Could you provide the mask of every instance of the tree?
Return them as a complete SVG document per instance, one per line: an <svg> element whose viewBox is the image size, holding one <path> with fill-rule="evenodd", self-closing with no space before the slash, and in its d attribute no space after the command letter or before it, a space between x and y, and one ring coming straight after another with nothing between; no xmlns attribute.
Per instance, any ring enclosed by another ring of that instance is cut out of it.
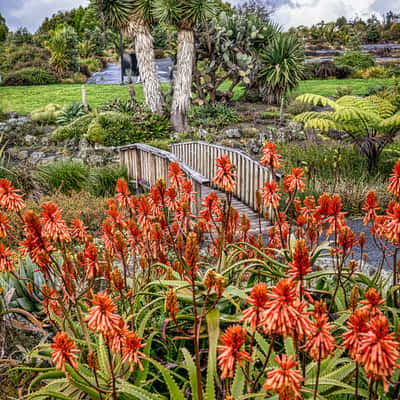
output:
<svg viewBox="0 0 400 400"><path fill-rule="evenodd" d="M177 63L176 76L174 81L172 106L171 109L171 122L176 131L181 132L187 128L187 115L189 111L192 86L192 78L195 52L194 37L194 27L212 17L215 12L214 4L209 0L159 0L155 2L154 13L156 17L159 21L164 22L176 26L178 31L177 36Z"/></svg>
<svg viewBox="0 0 400 400"><path fill-rule="evenodd" d="M154 113L162 113L163 110L164 100L160 82L158 76L154 53L153 40L151 33L151 26L153 19L151 11L152 7L152 0L96 0L97 7L104 16L107 24L112 27L126 30L134 35L135 39L135 49L138 62L140 77L143 85L146 104Z"/></svg>
<svg viewBox="0 0 400 400"><path fill-rule="evenodd" d="M3 17L1 13L0 14L0 43L4 42L7 38L7 37L9 30L4 17Z"/></svg>
<svg viewBox="0 0 400 400"><path fill-rule="evenodd" d="M331 111L318 112L314 111L307 112L297 115L293 120L304 123L304 128L327 133L331 131L338 131L344 133L367 159L370 173L376 168L380 155L386 144L392 141L393 137L400 129L400 112L394 113L397 108L388 101L376 96L371 96L364 98L349 96L344 96L335 101L322 96L311 94L305 94L298 97L296 100L316 106L330 107Z"/></svg>
<svg viewBox="0 0 400 400"><path fill-rule="evenodd" d="M77 45L78 41L76 32L73 28L67 25L67 26L60 27L51 33L50 38L45 44L47 49L51 52L50 62L56 71L61 74L71 71L77 71L78 63L78 54Z"/></svg>
<svg viewBox="0 0 400 400"><path fill-rule="evenodd" d="M275 37L261 54L261 67L259 73L260 89L263 100L269 103L279 104L285 94L290 90L295 88L303 77L304 65L304 51L302 43L296 35L284 33L280 33Z"/></svg>

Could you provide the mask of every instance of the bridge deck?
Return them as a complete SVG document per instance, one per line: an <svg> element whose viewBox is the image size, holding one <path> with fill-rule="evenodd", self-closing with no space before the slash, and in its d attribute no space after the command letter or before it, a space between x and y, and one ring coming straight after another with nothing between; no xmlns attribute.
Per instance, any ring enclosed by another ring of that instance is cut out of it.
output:
<svg viewBox="0 0 400 400"><path fill-rule="evenodd" d="M246 214L250 221L250 232L254 234L259 234L259 218L257 213L252 209L246 205L241 201L234 197L232 199L232 206L237 210L240 215ZM222 192L210 187L206 185L202 185L202 202L210 192L216 192L219 198L225 198L225 194ZM270 224L262 218L261 223L261 227L262 233L266 233L267 229Z"/></svg>

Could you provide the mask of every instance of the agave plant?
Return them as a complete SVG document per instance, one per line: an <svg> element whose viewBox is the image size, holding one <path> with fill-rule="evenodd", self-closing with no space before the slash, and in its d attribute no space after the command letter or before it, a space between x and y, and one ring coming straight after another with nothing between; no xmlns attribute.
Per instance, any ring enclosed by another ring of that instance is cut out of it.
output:
<svg viewBox="0 0 400 400"><path fill-rule="evenodd" d="M59 113L56 120L57 124L60 125L64 126L69 124L75 120L87 114L86 108L85 107L82 103L74 102L62 109Z"/></svg>
<svg viewBox="0 0 400 400"><path fill-rule="evenodd" d="M260 84L260 89L263 100L269 103L280 104L283 96L289 91L295 88L303 77L304 67L304 52L302 44L300 40L296 35L292 34L281 33L275 37L261 54L261 65L258 76Z"/></svg>

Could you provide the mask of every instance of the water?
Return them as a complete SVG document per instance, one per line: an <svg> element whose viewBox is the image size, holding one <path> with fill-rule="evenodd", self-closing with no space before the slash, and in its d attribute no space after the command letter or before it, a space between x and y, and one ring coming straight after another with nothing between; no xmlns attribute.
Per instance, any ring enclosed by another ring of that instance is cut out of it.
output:
<svg viewBox="0 0 400 400"><path fill-rule="evenodd" d="M93 73L93 75L87 80L87 84L121 84L121 71L120 64L113 63L108 65L105 69L99 72ZM170 82L170 69L173 64L172 60L169 58L155 60L156 61L158 72L159 77L161 82ZM132 77L132 81L135 83L139 81L139 77ZM125 77L123 82L128 83L128 77Z"/></svg>

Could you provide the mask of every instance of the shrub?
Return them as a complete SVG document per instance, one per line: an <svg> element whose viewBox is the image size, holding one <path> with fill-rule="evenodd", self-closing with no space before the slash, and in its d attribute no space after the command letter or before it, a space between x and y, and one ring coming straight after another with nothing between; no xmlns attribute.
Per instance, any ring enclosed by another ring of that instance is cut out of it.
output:
<svg viewBox="0 0 400 400"><path fill-rule="evenodd" d="M117 146L130 143L133 136L133 124L130 115L110 111L112 112L108 112L99 114L96 119L92 121L88 128L87 136L88 140L108 146Z"/></svg>
<svg viewBox="0 0 400 400"><path fill-rule="evenodd" d="M123 167L117 166L105 166L107 167L91 169L88 179L87 190L94 196L98 197L102 197L113 196L115 193L115 187L117 182L119 178L123 178L128 181L127 169Z"/></svg>
<svg viewBox="0 0 400 400"><path fill-rule="evenodd" d="M32 121L45 124L46 123L55 123L60 114L61 110L61 106L57 104L48 104L47 106L40 108L36 110L32 111L31 116Z"/></svg>
<svg viewBox="0 0 400 400"><path fill-rule="evenodd" d="M300 114L304 112L311 111L313 107L310 105L300 101L293 99L295 100L290 101L288 105L287 106L287 111L289 114L294 116Z"/></svg>
<svg viewBox="0 0 400 400"><path fill-rule="evenodd" d="M135 103L130 99L127 99L115 98L110 100L100 107L99 111L104 112L110 111L114 111L122 113L132 113L137 110Z"/></svg>
<svg viewBox="0 0 400 400"><path fill-rule="evenodd" d="M375 66L359 70L355 72L354 77L358 78L367 79L371 79L388 78L390 75L390 71L386 68L382 66Z"/></svg>
<svg viewBox="0 0 400 400"><path fill-rule="evenodd" d="M89 57L91 58L85 58L80 60L81 67L83 65L87 67L90 73L96 72L101 70L102 69L102 65L100 61L97 59L93 57Z"/></svg>
<svg viewBox="0 0 400 400"><path fill-rule="evenodd" d="M102 144L106 146L117 146L143 141L150 139L162 138L168 135L170 128L169 122L167 118L160 115L145 111L138 112L131 116L127 114L110 111L99 114L96 119L92 121L88 129L87 136L88 140Z"/></svg>
<svg viewBox="0 0 400 400"><path fill-rule="evenodd" d="M336 98L340 98L344 96L347 96L352 94L353 90L351 86L347 86L345 87L337 87L335 93L334 97Z"/></svg>
<svg viewBox="0 0 400 400"><path fill-rule="evenodd" d="M65 126L60 127L53 132L52 136L53 140L57 141L62 141L67 139L76 138L81 138L87 134L88 128L91 123L95 118L95 114L87 114L75 120L69 124Z"/></svg>
<svg viewBox="0 0 400 400"><path fill-rule="evenodd" d="M59 82L58 78L54 74L43 68L37 67L31 67L29 68L25 68L14 72L10 72L6 77L3 83L4 86L22 86L41 85L54 84Z"/></svg>
<svg viewBox="0 0 400 400"><path fill-rule="evenodd" d="M74 102L62 109L57 117L57 124L60 125L67 125L79 118L87 114L87 112L84 105L83 104L78 102Z"/></svg>
<svg viewBox="0 0 400 400"><path fill-rule="evenodd" d="M73 161L60 161L52 163L44 165L38 166L36 172L36 176L39 182L50 190L57 190L63 193L68 193L72 191L81 191L86 186L89 174L88 167L81 162Z"/></svg>
<svg viewBox="0 0 400 400"><path fill-rule="evenodd" d="M239 122L239 115L235 109L224 104L209 104L209 105L193 107L190 112L189 117L191 125L199 127L216 127L221 128Z"/></svg>
<svg viewBox="0 0 400 400"><path fill-rule="evenodd" d="M374 55L366 54L360 52L354 51L350 51L343 54L334 58L334 62L336 66L343 66L350 67L356 69L364 69L375 66L376 63Z"/></svg>

